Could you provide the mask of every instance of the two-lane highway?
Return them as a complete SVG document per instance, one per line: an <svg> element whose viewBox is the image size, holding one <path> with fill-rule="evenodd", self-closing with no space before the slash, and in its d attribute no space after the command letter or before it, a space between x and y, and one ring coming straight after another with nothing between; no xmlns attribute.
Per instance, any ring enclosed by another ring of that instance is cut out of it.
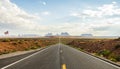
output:
<svg viewBox="0 0 120 69"><path fill-rule="evenodd" d="M79 51L75 49L65 45L61 44L57 44L52 46L51 46L45 49L31 55L27 57L15 62L4 67L1 69L120 69L120 68L116 66L106 62L95 57L89 55L85 53Z"/></svg>

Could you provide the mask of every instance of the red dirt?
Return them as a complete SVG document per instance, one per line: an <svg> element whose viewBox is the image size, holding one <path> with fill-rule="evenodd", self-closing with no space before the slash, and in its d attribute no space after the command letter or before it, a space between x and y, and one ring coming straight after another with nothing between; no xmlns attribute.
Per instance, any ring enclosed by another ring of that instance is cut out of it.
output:
<svg viewBox="0 0 120 69"><path fill-rule="evenodd" d="M29 39L25 38L27 39L0 39L0 54L4 54L17 51L21 51L25 50L34 49L47 46L53 44L57 43L56 42L56 40L55 39L43 38L39 39L37 38Z"/></svg>

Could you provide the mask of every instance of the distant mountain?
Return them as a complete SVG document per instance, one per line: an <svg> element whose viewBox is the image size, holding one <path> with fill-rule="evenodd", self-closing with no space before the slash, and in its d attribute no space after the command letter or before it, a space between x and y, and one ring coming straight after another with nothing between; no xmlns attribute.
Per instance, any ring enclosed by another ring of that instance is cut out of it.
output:
<svg viewBox="0 0 120 69"><path fill-rule="evenodd" d="M53 36L53 34L52 33L48 33L44 36Z"/></svg>
<svg viewBox="0 0 120 69"><path fill-rule="evenodd" d="M63 32L62 31L61 36L70 36L68 32Z"/></svg>
<svg viewBox="0 0 120 69"><path fill-rule="evenodd" d="M82 35L80 36L89 37L94 36L91 34L80 34Z"/></svg>

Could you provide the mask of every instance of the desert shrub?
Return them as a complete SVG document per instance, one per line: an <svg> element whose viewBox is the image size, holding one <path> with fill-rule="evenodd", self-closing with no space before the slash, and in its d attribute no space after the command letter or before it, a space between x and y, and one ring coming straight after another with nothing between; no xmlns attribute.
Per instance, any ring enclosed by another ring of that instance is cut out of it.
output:
<svg viewBox="0 0 120 69"><path fill-rule="evenodd" d="M35 49L40 48L36 46L32 46L32 47L29 48L31 49Z"/></svg>
<svg viewBox="0 0 120 69"><path fill-rule="evenodd" d="M120 41L120 37L119 37L116 39L114 40Z"/></svg>
<svg viewBox="0 0 120 69"><path fill-rule="evenodd" d="M109 58L111 60L115 62L120 62L120 55L115 55L114 53L110 55Z"/></svg>
<svg viewBox="0 0 120 69"><path fill-rule="evenodd" d="M108 50L105 49L103 50L99 52L98 51L98 55L101 55L105 57L109 56L111 52Z"/></svg>
<svg viewBox="0 0 120 69"><path fill-rule="evenodd" d="M0 40L3 42L10 42L11 40L7 38L5 39Z"/></svg>
<svg viewBox="0 0 120 69"><path fill-rule="evenodd" d="M120 48L120 45L119 44L115 46L115 50L116 49Z"/></svg>
<svg viewBox="0 0 120 69"><path fill-rule="evenodd" d="M31 47L30 48L26 48L23 50L27 51L31 49Z"/></svg>
<svg viewBox="0 0 120 69"><path fill-rule="evenodd" d="M100 44L104 44L103 40L102 42L101 40Z"/></svg>
<svg viewBox="0 0 120 69"><path fill-rule="evenodd" d="M17 43L15 42L11 43L14 45L17 45Z"/></svg>
<svg viewBox="0 0 120 69"><path fill-rule="evenodd" d="M109 55L108 59L112 61L117 62L116 58L114 57L117 56L113 53Z"/></svg>
<svg viewBox="0 0 120 69"><path fill-rule="evenodd" d="M10 52L16 52L16 50L14 49Z"/></svg>
<svg viewBox="0 0 120 69"><path fill-rule="evenodd" d="M4 53L0 52L0 56L1 55Z"/></svg>
<svg viewBox="0 0 120 69"><path fill-rule="evenodd" d="M23 41L22 40L18 40L17 43L22 44Z"/></svg>
<svg viewBox="0 0 120 69"><path fill-rule="evenodd" d="M120 37L117 39L120 40Z"/></svg>
<svg viewBox="0 0 120 69"><path fill-rule="evenodd" d="M1 54L7 54L11 52L5 49L3 53Z"/></svg>
<svg viewBox="0 0 120 69"><path fill-rule="evenodd" d="M116 59L118 61L120 61L120 56L116 56L115 60Z"/></svg>
<svg viewBox="0 0 120 69"><path fill-rule="evenodd" d="M35 45L39 45L39 43L38 42L34 42Z"/></svg>
<svg viewBox="0 0 120 69"><path fill-rule="evenodd" d="M83 48L77 48L78 50L83 51Z"/></svg>

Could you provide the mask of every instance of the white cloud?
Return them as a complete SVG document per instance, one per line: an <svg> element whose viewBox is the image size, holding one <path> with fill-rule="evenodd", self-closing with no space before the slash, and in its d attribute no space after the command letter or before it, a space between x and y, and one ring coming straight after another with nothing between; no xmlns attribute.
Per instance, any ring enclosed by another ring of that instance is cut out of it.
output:
<svg viewBox="0 0 120 69"><path fill-rule="evenodd" d="M10 2L10 0L0 0L0 25L1 27L0 28L4 30L2 31L6 31L4 29L12 30L11 29L13 30L20 31L20 30L24 32L31 31L35 31L38 26L40 30L42 26L43 27L44 26L40 25L36 22L39 18L38 16L30 14L21 9L15 4Z"/></svg>
<svg viewBox="0 0 120 69"><path fill-rule="evenodd" d="M79 17L77 18L83 19L86 25L87 26L83 26L86 27L86 30L85 28L81 28L81 29L85 29L86 32L90 32L96 35L120 35L120 31L119 33L120 27L119 29L120 25L120 8L117 4L116 2L112 2L111 4L105 4L99 7L94 7L93 9L91 8L87 9L83 9L82 13L81 11L76 11L71 13L70 16ZM89 20L91 21L86 21Z"/></svg>
<svg viewBox="0 0 120 69"><path fill-rule="evenodd" d="M42 2L43 5L47 5L47 3L46 2Z"/></svg>
<svg viewBox="0 0 120 69"><path fill-rule="evenodd" d="M119 17L115 18L96 19L91 20L91 22L85 23L78 22L74 23L75 22L71 23L64 23L57 25L43 25L39 24L38 19L42 19L41 18L37 16L39 14L35 14L37 15L30 14L26 12L20 8L15 4L10 2L10 0L0 0L0 29L1 29L0 33L1 33L7 30L11 30L15 33L17 34L20 33L33 33L44 34L48 32L58 33L61 32L68 32L73 35L79 35L83 33L91 33L95 35L106 35L108 34L113 35L110 33L118 33L116 34L120 33L118 31L120 30L119 25L120 27L120 19ZM98 17L111 16L116 15L120 15L120 8L115 4L117 3L113 3L109 5L104 5L100 7L99 7L95 10L90 10L92 9L86 10L82 11L84 12L78 12L80 11L72 13L71 16L80 17L80 18L83 17L89 17L91 18L96 17L100 18ZM41 15L51 15L51 13L49 11L45 11L40 14ZM105 12L105 10L110 12L106 13L108 12ZM114 23L115 22L117 23Z"/></svg>
<svg viewBox="0 0 120 69"><path fill-rule="evenodd" d="M42 11L42 15L48 15L52 14L48 11L44 11L43 13Z"/></svg>
<svg viewBox="0 0 120 69"><path fill-rule="evenodd" d="M119 32L120 28L119 29L120 24L116 23L118 24L101 23L96 23L98 24L91 22L89 23L75 23L71 24L69 23L65 23L60 25L54 26L53 27L51 26L53 28L51 28L53 32L57 33L62 32L66 32L66 31L73 35L79 35L85 33L90 33L96 36L102 36L100 35L107 36L120 35L120 33L119 35L120 32Z"/></svg>
<svg viewBox="0 0 120 69"><path fill-rule="evenodd" d="M116 4L118 3L114 1L111 3Z"/></svg>
<svg viewBox="0 0 120 69"><path fill-rule="evenodd" d="M119 15L120 17L120 7L116 5L118 4L115 2L110 3L112 4L105 4L99 7L96 7L96 10L94 9L95 10L91 9L85 9L81 12L78 13L74 12L70 14L70 15L81 17L101 17L110 16ZM74 14L75 15L73 15L73 14ZM77 14L78 15L76 15L76 14Z"/></svg>
<svg viewBox="0 0 120 69"><path fill-rule="evenodd" d="M13 3L9 0L0 0L0 29L1 29L0 33L2 33L7 30L12 32L10 33L13 34L11 33L16 34L22 33L20 34L25 33L23 34L28 33L33 33L40 34L44 34L49 31L51 31L49 30L53 27L51 26L47 26L43 25L40 23L39 23L41 19L40 16L45 15L50 15L50 12L46 11L41 13L42 15L35 14L35 15L28 13L22 9L17 6L17 5Z"/></svg>
<svg viewBox="0 0 120 69"><path fill-rule="evenodd" d="M79 14L80 13L74 12L70 14L70 16L74 16L79 17L81 15Z"/></svg>

